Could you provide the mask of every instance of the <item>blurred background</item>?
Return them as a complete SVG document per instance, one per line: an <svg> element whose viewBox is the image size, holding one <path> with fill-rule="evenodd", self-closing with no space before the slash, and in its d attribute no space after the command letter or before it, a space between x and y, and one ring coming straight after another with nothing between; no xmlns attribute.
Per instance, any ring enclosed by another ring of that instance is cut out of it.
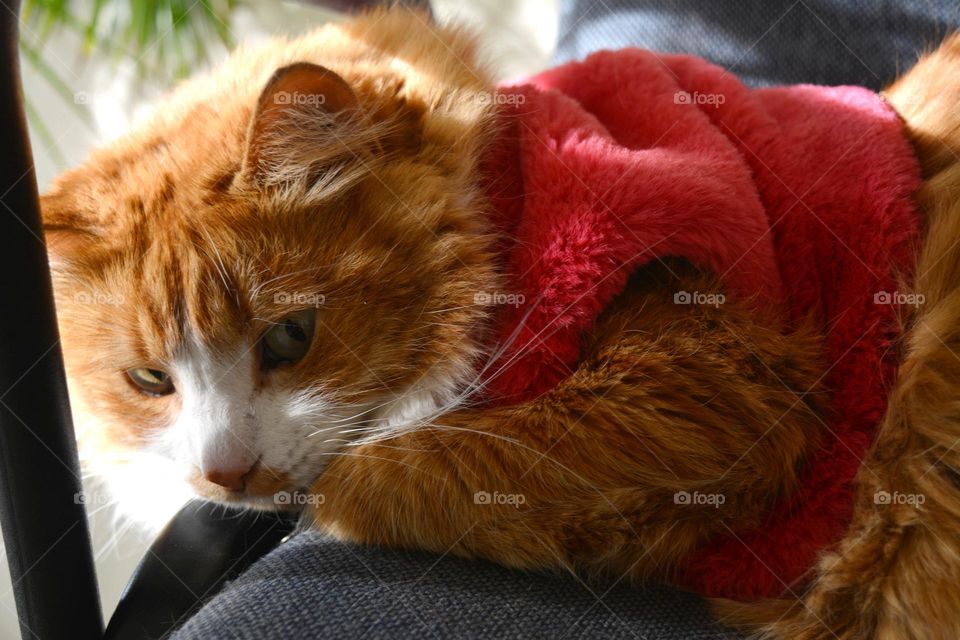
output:
<svg viewBox="0 0 960 640"><path fill-rule="evenodd" d="M91 149L122 134L133 119L183 77L208 69L224 58L235 45L259 43L275 34L295 35L344 16L336 10L345 2L279 2L275 0L25 0L20 33L22 76L37 178L41 192L56 174L83 161ZM502 79L517 78L548 66L557 36L558 0L494 0L462 4L454 0L437 0L431 4L437 19L472 23L483 35L487 56ZM94 499L105 494L92 488L86 494L105 617L110 615L130 574L150 543L151 534L116 519L111 506ZM0 560L0 638L19 637L14 601L4 554ZM170 516L176 505L149 505L157 525Z"/></svg>

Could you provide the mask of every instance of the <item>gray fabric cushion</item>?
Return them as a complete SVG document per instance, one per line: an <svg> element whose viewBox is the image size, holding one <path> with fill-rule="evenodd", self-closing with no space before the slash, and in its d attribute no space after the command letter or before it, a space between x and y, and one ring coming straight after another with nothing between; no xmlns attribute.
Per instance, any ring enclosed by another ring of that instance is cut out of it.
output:
<svg viewBox="0 0 960 640"><path fill-rule="evenodd" d="M798 83L835 85L856 84L879 90L912 65L921 51L935 47L945 36L960 28L960 7L955 1L915 0L739 0L735 3L709 0L563 0L556 63L581 58L598 49L614 49L632 45L665 52L687 53L703 57L729 70L750 86Z"/></svg>
<svg viewBox="0 0 960 640"><path fill-rule="evenodd" d="M664 588L593 584L587 585L568 575L547 576L516 572L489 563L342 544L312 532L299 534L259 561L215 597L172 636L177 640L191 640L347 637L378 638L570 638L715 639L738 637L712 623L702 600L693 595Z"/></svg>

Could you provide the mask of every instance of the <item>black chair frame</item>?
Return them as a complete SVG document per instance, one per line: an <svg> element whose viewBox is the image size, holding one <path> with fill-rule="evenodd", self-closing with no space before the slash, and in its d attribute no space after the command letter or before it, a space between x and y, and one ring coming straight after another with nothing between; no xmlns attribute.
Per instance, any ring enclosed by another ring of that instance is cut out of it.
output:
<svg viewBox="0 0 960 640"><path fill-rule="evenodd" d="M72 640L89 638L134 639L164 637L225 583L278 543L293 528L290 518L247 513L194 502L181 511L156 541L135 572L108 626L104 629L90 537L83 501L77 450L72 424L38 201L37 187L24 112L19 70L18 43L19 0L11 0L0 14L0 116L6 142L0 157L0 417L0 520L23 639Z"/></svg>

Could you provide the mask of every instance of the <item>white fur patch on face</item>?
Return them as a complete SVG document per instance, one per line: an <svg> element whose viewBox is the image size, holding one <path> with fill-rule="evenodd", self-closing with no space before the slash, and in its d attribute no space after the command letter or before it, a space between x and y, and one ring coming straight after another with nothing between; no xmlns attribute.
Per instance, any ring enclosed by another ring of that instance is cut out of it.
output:
<svg viewBox="0 0 960 640"><path fill-rule="evenodd" d="M328 454L339 447L336 443L325 442L326 438L314 437L316 433L342 416L320 391L277 389L265 393L257 400L257 413L260 425L257 445L266 466L283 472L300 488L306 489L321 472Z"/></svg>
<svg viewBox="0 0 960 640"><path fill-rule="evenodd" d="M175 357L171 372L181 401L181 410L174 423L157 438L151 449L182 463L185 469L197 469L203 474L219 469L248 468L257 462L271 470L284 473L297 488L307 488L320 473L332 453L343 446L346 437L340 433L362 419L368 408L336 406L320 388L307 390L257 386L256 347L240 345L228 354L216 353L208 347L194 343Z"/></svg>
<svg viewBox="0 0 960 640"><path fill-rule="evenodd" d="M139 452L130 452L124 465L109 465L102 473L124 514L142 522L161 525L195 490L186 480L190 475L234 467L246 468L259 461L262 466L285 475L294 490L307 490L331 460L353 444L378 439L432 422L441 414L458 406L476 371L467 352L424 375L400 396L388 394L365 406L347 405L334 401L334 389L325 388L321 380L311 389L284 388L276 384L258 385L257 347L244 343L224 353L195 341L175 357L170 370L182 407L172 424L158 432ZM269 496L248 497L250 506L271 507Z"/></svg>
<svg viewBox="0 0 960 640"><path fill-rule="evenodd" d="M145 451L130 454L126 462L97 465L96 480L92 486L92 491L88 488L87 500L92 498L92 504L88 504L88 513L100 507L106 494L110 497L110 505L115 507L118 515L137 524L144 531L153 534L158 533L180 509L195 495L193 490L183 478L185 474L182 466L166 457ZM106 493L99 489L101 482Z"/></svg>
<svg viewBox="0 0 960 640"><path fill-rule="evenodd" d="M257 427L254 414L255 374L255 359L251 348L238 349L228 354L218 354L194 341L175 358L171 373L181 400L181 411L175 422L166 432L163 439L171 446L173 457L194 466L203 473L250 467L259 459L259 453L254 448L257 436Z"/></svg>

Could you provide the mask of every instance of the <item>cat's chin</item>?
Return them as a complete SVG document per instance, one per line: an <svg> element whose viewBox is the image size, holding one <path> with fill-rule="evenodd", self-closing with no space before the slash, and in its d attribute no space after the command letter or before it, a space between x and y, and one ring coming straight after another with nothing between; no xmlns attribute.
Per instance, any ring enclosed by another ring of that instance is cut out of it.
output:
<svg viewBox="0 0 960 640"><path fill-rule="evenodd" d="M285 494L292 496L300 494L296 492L279 492L269 495L251 495L239 492L222 491L224 492L194 492L195 499L218 503L227 506L266 512L289 511L299 510L303 505L293 504L293 499L286 501L281 496Z"/></svg>
<svg viewBox="0 0 960 640"><path fill-rule="evenodd" d="M272 469L260 468L248 478L244 491L232 491L203 480L196 473L184 475L184 466L162 456L141 452L121 463L100 465L89 475L93 478L87 485L84 495L76 498L85 502L90 513L110 507L109 513L125 525L132 524L144 535L156 535L165 527L173 516L191 500L202 500L235 507L260 511L290 511L303 509L308 501L300 483L291 481L287 474Z"/></svg>
<svg viewBox="0 0 960 640"><path fill-rule="evenodd" d="M108 508L114 519L122 522L124 526L132 525L145 534L158 534L180 509L196 496L190 485L181 479L170 462L157 456L138 456L135 462L99 466L91 474L91 479L85 483L85 497L88 513Z"/></svg>
<svg viewBox="0 0 960 640"><path fill-rule="evenodd" d="M303 491L294 489L286 490L281 490L268 494L259 494L227 490L220 488L198 490L194 488L193 495L195 499L208 501L230 506L253 509L260 511L285 511L294 510L302 507L300 496L304 495Z"/></svg>

